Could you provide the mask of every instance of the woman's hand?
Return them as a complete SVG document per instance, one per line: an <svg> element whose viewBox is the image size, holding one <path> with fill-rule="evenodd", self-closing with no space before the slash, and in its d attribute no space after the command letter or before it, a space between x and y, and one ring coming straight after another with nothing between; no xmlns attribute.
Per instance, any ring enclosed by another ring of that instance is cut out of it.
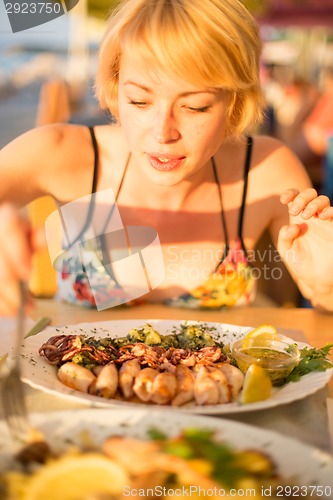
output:
<svg viewBox="0 0 333 500"><path fill-rule="evenodd" d="M6 316L15 315L19 305L19 286L18 284L20 280L28 281L31 271L33 253L44 246L44 236L42 231L38 230L33 230L30 223L16 211L12 205L6 203L0 206L0 315ZM32 304L30 300L27 311L28 313Z"/></svg>
<svg viewBox="0 0 333 500"><path fill-rule="evenodd" d="M313 305L333 310L333 209L327 196L318 195L315 189L309 188L301 192L297 190L289 190L283 193L280 199L283 204L288 205L290 220L290 224L281 228L278 239L278 249L304 296L312 301Z"/></svg>

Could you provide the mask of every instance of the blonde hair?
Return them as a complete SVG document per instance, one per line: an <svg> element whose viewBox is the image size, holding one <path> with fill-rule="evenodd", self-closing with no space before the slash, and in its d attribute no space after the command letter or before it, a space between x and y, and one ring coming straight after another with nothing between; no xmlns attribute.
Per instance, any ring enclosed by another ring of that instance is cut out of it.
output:
<svg viewBox="0 0 333 500"><path fill-rule="evenodd" d="M189 82L213 88L229 89L232 95L228 111L227 134L237 136L261 121L264 100L260 83L259 71L261 44L258 27L251 15L240 1L236 0L123 0L111 14L100 49L96 81L96 94L102 108L108 108L117 119L118 113L118 76L121 57L124 50L135 55L136 59Z"/></svg>

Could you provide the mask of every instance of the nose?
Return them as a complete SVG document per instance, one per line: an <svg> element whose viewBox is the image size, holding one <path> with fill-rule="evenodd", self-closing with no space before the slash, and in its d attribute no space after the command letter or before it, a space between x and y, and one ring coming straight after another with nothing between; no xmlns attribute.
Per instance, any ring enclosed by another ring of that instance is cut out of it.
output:
<svg viewBox="0 0 333 500"><path fill-rule="evenodd" d="M166 110L159 110L156 115L155 119L154 130L154 136L158 143L163 144L172 142L176 142L181 136L177 122L176 118L173 113L174 112L164 109Z"/></svg>

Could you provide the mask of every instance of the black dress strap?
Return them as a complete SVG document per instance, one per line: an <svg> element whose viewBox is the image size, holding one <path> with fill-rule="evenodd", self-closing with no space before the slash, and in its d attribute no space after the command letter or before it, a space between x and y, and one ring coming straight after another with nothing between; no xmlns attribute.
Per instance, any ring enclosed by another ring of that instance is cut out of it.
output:
<svg viewBox="0 0 333 500"><path fill-rule="evenodd" d="M224 233L225 241L224 251L222 257L217 266L217 267L221 264L228 254L229 250L229 239L224 209L223 204L222 195L219 181L215 161L213 156L212 158L212 164L215 181L218 188L218 193L219 197L220 205L221 220Z"/></svg>
<svg viewBox="0 0 333 500"><path fill-rule="evenodd" d="M129 153L123 172L115 197L115 202L119 201L118 200L119 196L122 189L125 177L127 171L131 156L131 153ZM113 214L116 204L116 202L112 207L109 213L102 230L103 234Z"/></svg>
<svg viewBox="0 0 333 500"><path fill-rule="evenodd" d="M99 154L98 145L95 134L94 127L89 126L89 130L91 135L92 144L94 152L94 166L92 187L91 194L96 193L98 171L99 161ZM91 196L90 204L86 221L84 227L81 232L78 238L87 230L92 220L95 204L95 196ZM117 191L115 195L115 201L117 201L120 193L123 186L124 179L127 171L131 156L131 154L129 153ZM114 203L110 210L103 227L102 232L103 234L114 212L115 205Z"/></svg>
<svg viewBox="0 0 333 500"><path fill-rule="evenodd" d="M99 161L99 153L98 146L95 134L94 127L90 126L87 128L89 128L94 154L93 179L91 193L95 193L96 192L97 182L98 169Z"/></svg>
<svg viewBox="0 0 333 500"><path fill-rule="evenodd" d="M238 236L240 240L243 250L247 253L244 243L243 238L243 224L245 211L247 191L248 185L248 176L250 168L252 155L253 139L250 135L247 138L247 146L245 162L243 180L244 178L243 192L238 225Z"/></svg>
<svg viewBox="0 0 333 500"><path fill-rule="evenodd" d="M78 242L83 241L84 237L92 222L96 203L96 196L95 196L97 185L99 158L99 154L98 145L93 127L88 127L91 137L94 154L93 177L91 194L87 216L84 224L78 235L76 237L72 242L70 241L66 230L66 226L64 220L62 220L65 235L67 242L67 249L68 249ZM116 203L113 204L108 214L100 235L95 239L98 241L103 262L108 262L108 266L104 268L109 275L110 275L117 285L119 286L117 280L112 271L112 267L106 250L105 237L105 233L106 229L115 209ZM118 187L115 197L115 201L117 201L122 188L125 176L130 162L131 154L129 154L126 161L121 180ZM62 218L61 210L60 212L60 217Z"/></svg>
<svg viewBox="0 0 333 500"><path fill-rule="evenodd" d="M238 237L241 243L243 251L247 254L246 248L244 244L242 232L243 230L243 224L245 209L248 184L248 176L250 168L251 162L253 141L253 137L247 136L247 146L246 153L243 176L243 182L244 180L242 198L239 217L238 224ZM218 189L221 211L221 218L225 239L225 245L222 257L216 267L216 271L220 265L224 260L228 254L230 246L228 233L223 203L222 195L215 162L214 157L212 157L212 163L214 176Z"/></svg>
<svg viewBox="0 0 333 500"><path fill-rule="evenodd" d="M92 145L94 154L93 176L91 194L87 216L84 224L82 228L79 233L74 240L75 241L70 241L66 228L65 222L60 209L60 216L62 220L63 229L66 240L67 245L67 249L69 248L82 239L85 233L88 229L91 223L93 217L95 205L95 198L94 193L96 193L97 182L99 159L99 155L98 146L95 134L93 127L88 127L91 137Z"/></svg>

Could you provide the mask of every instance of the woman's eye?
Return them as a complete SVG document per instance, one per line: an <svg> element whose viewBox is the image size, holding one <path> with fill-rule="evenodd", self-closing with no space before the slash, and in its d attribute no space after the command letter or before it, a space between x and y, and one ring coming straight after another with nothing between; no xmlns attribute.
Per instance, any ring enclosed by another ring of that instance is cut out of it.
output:
<svg viewBox="0 0 333 500"><path fill-rule="evenodd" d="M198 107L194 107L188 106L188 109L193 112L203 113L207 111L208 111L208 110L210 106Z"/></svg>
<svg viewBox="0 0 333 500"><path fill-rule="evenodd" d="M147 105L147 102L143 101L129 100L129 104L132 105L139 107L143 107Z"/></svg>

